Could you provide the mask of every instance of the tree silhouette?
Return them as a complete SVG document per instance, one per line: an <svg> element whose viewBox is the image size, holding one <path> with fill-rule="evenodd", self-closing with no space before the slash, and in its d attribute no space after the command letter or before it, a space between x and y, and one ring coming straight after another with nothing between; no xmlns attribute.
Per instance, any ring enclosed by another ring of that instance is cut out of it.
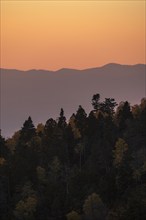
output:
<svg viewBox="0 0 146 220"><path fill-rule="evenodd" d="M100 103L99 102L100 98L100 94L94 94L92 98L92 105L94 109L95 110L99 110L100 108Z"/></svg>
<svg viewBox="0 0 146 220"><path fill-rule="evenodd" d="M0 135L0 219L4 220L11 219L37 220L41 219L46 220L78 220L102 220L106 219L113 220L142 220L146 219L146 214L145 210L146 204L146 125L145 121L146 117L146 98L142 99L140 104L131 107L127 101L119 103L115 113L116 101L112 98L107 98L103 101L100 101L100 94L94 94L92 100L93 110L87 115L81 104L75 113L67 121L62 108L59 116L55 121L52 117L46 121L45 125L39 124L36 130L30 116L25 122L21 129L14 134L11 138L5 139Z"/></svg>

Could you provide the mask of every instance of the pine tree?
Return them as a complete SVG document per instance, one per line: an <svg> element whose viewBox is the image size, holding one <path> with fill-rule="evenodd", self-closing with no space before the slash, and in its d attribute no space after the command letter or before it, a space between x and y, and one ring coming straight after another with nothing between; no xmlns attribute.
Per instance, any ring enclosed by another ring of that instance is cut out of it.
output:
<svg viewBox="0 0 146 220"><path fill-rule="evenodd" d="M85 111L80 104L79 107L75 116L75 123L80 132L81 136L83 137L85 134L86 129L87 125L86 121L87 123L87 115Z"/></svg>
<svg viewBox="0 0 146 220"><path fill-rule="evenodd" d="M25 121L21 130L20 131L20 137L21 141L25 142L25 143L31 140L31 138L35 136L36 132L36 130L32 121L31 117L29 116L27 120Z"/></svg>
<svg viewBox="0 0 146 220"><path fill-rule="evenodd" d="M128 122L133 118L130 106L130 105L127 101L125 102L121 102L117 109L115 117L115 122L119 130L120 134L123 134L124 131L128 125Z"/></svg>
<svg viewBox="0 0 146 220"><path fill-rule="evenodd" d="M66 117L64 115L64 111L61 107L60 116L58 119L58 127L63 129L66 128L67 124L66 121Z"/></svg>

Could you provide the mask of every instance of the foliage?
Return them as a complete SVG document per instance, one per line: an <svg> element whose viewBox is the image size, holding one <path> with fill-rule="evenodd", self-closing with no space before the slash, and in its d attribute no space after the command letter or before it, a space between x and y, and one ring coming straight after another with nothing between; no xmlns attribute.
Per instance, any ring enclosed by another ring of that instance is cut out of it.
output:
<svg viewBox="0 0 146 220"><path fill-rule="evenodd" d="M90 220L90 219L92 220L96 220L96 219L100 220L104 220L106 217L106 210L105 206L102 201L99 195L95 193L92 193L85 201L84 205L83 206L83 210L85 214L85 217Z"/></svg>
<svg viewBox="0 0 146 220"><path fill-rule="evenodd" d="M37 201L35 197L29 197L24 200L20 200L17 204L14 212L15 217L19 219L29 220L30 218L30 220L35 219L34 216L34 214L36 210Z"/></svg>
<svg viewBox="0 0 146 220"><path fill-rule="evenodd" d="M63 109L60 110L59 116L56 120L49 118L44 125L40 123L36 129L30 116L26 121L20 130L11 137L5 140L0 134L0 189L1 193L0 200L0 219L5 220L9 219L44 220L105 220L142 220L146 219L146 135L146 98L142 99L140 104L132 106L127 102L121 102L118 106L113 98L106 98L102 102L100 99L100 94L94 94L92 100L93 109L88 115L80 104L75 114L73 114L67 122Z"/></svg>
<svg viewBox="0 0 146 220"><path fill-rule="evenodd" d="M81 220L81 218L79 214L75 211L72 211L65 216L67 216L67 220Z"/></svg>
<svg viewBox="0 0 146 220"><path fill-rule="evenodd" d="M120 166L124 159L124 155L125 155L128 149L128 145L127 144L123 139L119 138L116 143L115 148L113 151L114 161L113 161L115 166L117 167Z"/></svg>

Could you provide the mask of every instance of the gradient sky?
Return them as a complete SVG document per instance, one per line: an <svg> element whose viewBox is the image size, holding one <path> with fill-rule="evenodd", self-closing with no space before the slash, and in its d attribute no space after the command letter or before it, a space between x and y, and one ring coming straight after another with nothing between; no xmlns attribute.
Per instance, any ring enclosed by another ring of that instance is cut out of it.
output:
<svg viewBox="0 0 146 220"><path fill-rule="evenodd" d="M22 0L18 1L8 0L1 0L1 67L5 68L30 69L44 69L55 70L66 67L82 69L92 67L100 66L111 62L115 62L123 64L128 64L145 63L145 0L113 1L56 1Z"/></svg>

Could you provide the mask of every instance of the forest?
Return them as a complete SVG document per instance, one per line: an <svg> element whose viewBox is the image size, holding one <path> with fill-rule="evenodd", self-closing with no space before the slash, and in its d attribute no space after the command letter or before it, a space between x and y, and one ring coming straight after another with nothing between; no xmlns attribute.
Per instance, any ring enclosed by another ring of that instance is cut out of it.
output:
<svg viewBox="0 0 146 220"><path fill-rule="evenodd" d="M26 120L19 131L15 132L13 136L6 139L0 135L0 219L3 220L146 220L146 98L142 98L141 103L131 106L128 101L123 101L117 104L113 98L106 98L102 101L99 93L93 95L91 102L93 109L88 115L80 104L75 114L74 112L68 121L62 108L57 119L49 118L45 124L40 123L35 127L30 115Z"/></svg>

